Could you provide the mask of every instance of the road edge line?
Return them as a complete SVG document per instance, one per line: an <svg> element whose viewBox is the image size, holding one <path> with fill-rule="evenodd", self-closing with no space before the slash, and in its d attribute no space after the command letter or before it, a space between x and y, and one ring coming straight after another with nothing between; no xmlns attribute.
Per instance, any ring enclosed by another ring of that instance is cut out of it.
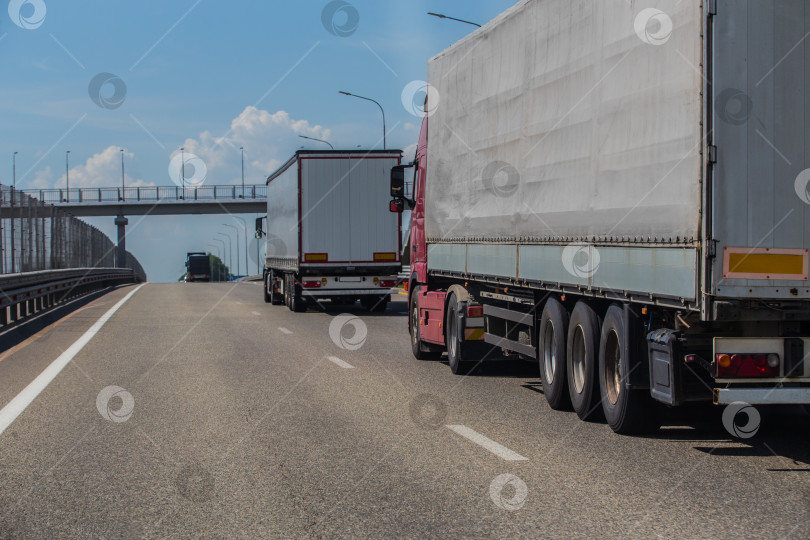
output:
<svg viewBox="0 0 810 540"><path fill-rule="evenodd" d="M144 284L141 284L112 307L98 320L77 340L64 352L58 357L16 396L0 410L0 436L14 421L56 377L99 331L106 323Z"/></svg>

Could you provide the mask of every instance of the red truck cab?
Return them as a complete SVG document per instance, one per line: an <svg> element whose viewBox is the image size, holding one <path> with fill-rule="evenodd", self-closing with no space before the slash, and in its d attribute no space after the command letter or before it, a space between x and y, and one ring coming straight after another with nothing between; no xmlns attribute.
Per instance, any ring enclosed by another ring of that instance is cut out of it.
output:
<svg viewBox="0 0 810 540"><path fill-rule="evenodd" d="M462 354L462 349L481 348L484 333L481 306L473 305L463 288L436 291L429 288L428 264L428 245L425 227L425 200L427 176L428 125L430 120L427 114L423 120L414 161L410 164L396 167L392 170L391 187L392 200L390 206L392 212L402 212L406 206L411 209L410 226L410 274L407 284L409 303L409 317L408 322L413 354L418 359L438 358L446 349L451 369L455 374L461 370L461 358L470 354ZM411 193L406 188L406 178L412 168L413 177ZM448 305L448 294L452 292L456 293L451 296L452 305ZM482 351L476 351L477 357Z"/></svg>

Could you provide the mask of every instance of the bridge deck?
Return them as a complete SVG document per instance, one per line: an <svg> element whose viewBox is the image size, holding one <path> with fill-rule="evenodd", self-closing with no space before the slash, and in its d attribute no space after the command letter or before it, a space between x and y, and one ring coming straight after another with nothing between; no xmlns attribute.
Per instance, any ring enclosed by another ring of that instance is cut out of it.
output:
<svg viewBox="0 0 810 540"><path fill-rule="evenodd" d="M153 215L249 213L260 213L266 211L266 186L262 184L241 186L229 185L185 187L175 186L150 186L119 188L86 188L31 190L25 190L22 192L47 204L62 208L76 216ZM7 208L10 204L8 192L3 192L2 206Z"/></svg>

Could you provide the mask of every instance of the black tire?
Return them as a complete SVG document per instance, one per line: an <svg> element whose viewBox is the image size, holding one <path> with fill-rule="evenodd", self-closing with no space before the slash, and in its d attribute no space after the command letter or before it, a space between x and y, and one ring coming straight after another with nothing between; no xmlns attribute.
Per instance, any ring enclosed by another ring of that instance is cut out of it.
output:
<svg viewBox="0 0 810 540"><path fill-rule="evenodd" d="M268 274L267 281L265 285L266 291L270 291L269 293L270 301L271 305L280 305L284 304L284 298L282 294L272 292L273 283L276 278L274 272L270 271Z"/></svg>
<svg viewBox="0 0 810 540"><path fill-rule="evenodd" d="M421 341L417 301L417 295L419 291L419 287L415 287L411 293L409 311L409 330L411 338L412 352L415 358L421 360L435 360L440 358L442 354L440 350L434 349Z"/></svg>
<svg viewBox="0 0 810 540"><path fill-rule="evenodd" d="M585 302L580 301L576 305L570 317L566 350L566 360L567 381L571 403L580 420L595 421L601 419L603 413L599 402L600 398L597 369L598 359L598 350L600 338L600 326L599 319L595 311Z"/></svg>
<svg viewBox="0 0 810 540"><path fill-rule="evenodd" d="M386 310L390 297L391 296L386 295L384 296L365 296L361 297L361 305L366 309L371 312L383 312Z"/></svg>
<svg viewBox="0 0 810 540"><path fill-rule="evenodd" d="M648 433L658 428L656 407L647 390L630 390L625 386L630 358L622 358L623 351L634 350L622 342L628 334L623 310L621 306L614 304L607 311L602 326L599 350L599 382L603 412L608 424L614 432L627 435Z"/></svg>
<svg viewBox="0 0 810 540"><path fill-rule="evenodd" d="M295 283L295 276L290 274L290 285L289 290L290 302L289 309L294 312L298 313L306 311L307 307L307 302L300 293L298 286Z"/></svg>
<svg viewBox="0 0 810 540"><path fill-rule="evenodd" d="M451 293L446 312L445 327L445 331L446 335L445 340L447 348L448 362L452 373L459 375L468 373L473 364L465 357L465 346L463 338L460 334L457 322L457 315L459 307L456 295Z"/></svg>
<svg viewBox="0 0 810 540"><path fill-rule="evenodd" d="M550 407L555 410L570 410L571 404L568 388L566 362L566 347L569 319L569 314L566 308L555 298L550 298L546 303L543 310L537 336L537 358L545 397Z"/></svg>
<svg viewBox="0 0 810 540"><path fill-rule="evenodd" d="M629 390L625 385L630 358L622 358L623 351L634 349L621 341L628 335L623 309L615 304L608 309L602 325L599 350L599 383L602 406L605 418L614 432L627 435L648 433L658 427L657 408L646 390Z"/></svg>
<svg viewBox="0 0 810 540"><path fill-rule="evenodd" d="M264 303L271 303L272 299L271 293L269 292L271 280L271 274L268 272L263 275L263 281Z"/></svg>

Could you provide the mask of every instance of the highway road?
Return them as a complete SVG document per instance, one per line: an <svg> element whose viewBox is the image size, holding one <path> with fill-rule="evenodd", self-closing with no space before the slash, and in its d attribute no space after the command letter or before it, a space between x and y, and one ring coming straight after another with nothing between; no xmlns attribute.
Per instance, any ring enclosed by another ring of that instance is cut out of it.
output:
<svg viewBox="0 0 810 540"><path fill-rule="evenodd" d="M652 437L615 436L605 424L580 422L574 413L551 411L543 398L535 365L503 359L464 377L454 376L443 361L416 361L409 351L404 296L396 296L384 314L370 314L359 307L297 314L263 302L259 282L234 284L150 284L118 288L100 296L0 354L0 430L13 405L25 404L0 435L0 538L227 537L366 537L531 538L620 537L808 538L810 530L810 417L793 408L762 415L760 431L751 439L735 439L724 429L719 409L701 408L667 415L664 427ZM65 366L57 373L46 371L55 361ZM16 336L3 336L7 347Z"/></svg>

